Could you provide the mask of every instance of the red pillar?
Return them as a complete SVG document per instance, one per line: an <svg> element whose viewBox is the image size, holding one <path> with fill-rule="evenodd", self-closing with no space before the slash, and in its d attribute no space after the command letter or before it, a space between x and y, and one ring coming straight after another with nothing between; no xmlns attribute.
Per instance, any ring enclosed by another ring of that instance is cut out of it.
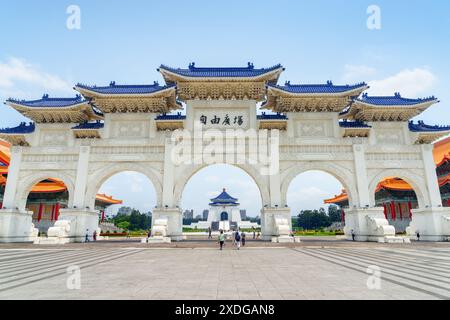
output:
<svg viewBox="0 0 450 320"><path fill-rule="evenodd" d="M345 213L344 209L341 209L341 217L342 223L345 223Z"/></svg>
<svg viewBox="0 0 450 320"><path fill-rule="evenodd" d="M57 221L59 216L60 204L58 201L55 206L55 213L54 217L55 221Z"/></svg>
<svg viewBox="0 0 450 320"><path fill-rule="evenodd" d="M387 206L384 202L383 204L384 212L385 219L387 219Z"/></svg>
<svg viewBox="0 0 450 320"><path fill-rule="evenodd" d="M408 203L409 218L412 219L412 205L410 200Z"/></svg>
<svg viewBox="0 0 450 320"><path fill-rule="evenodd" d="M54 219L55 205L52 205L51 213L50 220L53 221Z"/></svg>
<svg viewBox="0 0 450 320"><path fill-rule="evenodd" d="M447 201L447 206L450 207L450 197ZM1 208L1 203L0 205L0 210Z"/></svg>
<svg viewBox="0 0 450 320"><path fill-rule="evenodd" d="M397 220L396 219L396 212L395 203L393 200L391 203L391 216L393 221Z"/></svg>
<svg viewBox="0 0 450 320"><path fill-rule="evenodd" d="M101 221L103 223L105 219L105 212L106 211L102 210L102 214Z"/></svg>
<svg viewBox="0 0 450 320"><path fill-rule="evenodd" d="M0 209L2 209L3 204L4 203L0 202Z"/></svg>
<svg viewBox="0 0 450 320"><path fill-rule="evenodd" d="M399 203L398 204L399 214L400 220L403 220L403 216L402 207L401 205L403 204Z"/></svg>
<svg viewBox="0 0 450 320"><path fill-rule="evenodd" d="M43 212L43 208L44 206L42 202L41 202L39 206L38 216L37 219L39 223L42 219Z"/></svg>

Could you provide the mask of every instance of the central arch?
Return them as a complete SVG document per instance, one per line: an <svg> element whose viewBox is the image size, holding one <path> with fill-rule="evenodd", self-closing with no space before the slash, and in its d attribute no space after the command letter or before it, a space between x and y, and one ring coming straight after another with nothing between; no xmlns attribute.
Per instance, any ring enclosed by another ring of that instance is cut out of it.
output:
<svg viewBox="0 0 450 320"><path fill-rule="evenodd" d="M217 165L221 165L221 163L206 165L193 165L183 169L178 177L177 181L174 188L174 202L176 206L181 207L181 198L184 190L187 184L192 177L197 173L203 169L213 166ZM250 166L225 164L223 163L222 165L226 165L237 168L242 170L249 175L256 184L259 190L263 206L270 204L270 196L268 188L268 184L265 180L269 177L260 175L257 169Z"/></svg>

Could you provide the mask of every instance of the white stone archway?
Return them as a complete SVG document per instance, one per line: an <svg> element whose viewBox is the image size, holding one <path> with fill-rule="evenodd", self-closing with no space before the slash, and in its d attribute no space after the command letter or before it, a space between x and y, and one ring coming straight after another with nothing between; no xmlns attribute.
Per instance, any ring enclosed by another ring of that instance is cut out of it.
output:
<svg viewBox="0 0 450 320"><path fill-rule="evenodd" d="M162 198L162 180L155 169L149 167L141 164L135 163L121 163L119 164L107 166L103 169L88 178L88 186L86 193L86 198L85 203L87 207L91 210L93 210L95 205L95 198L98 191L105 182L110 178L118 173L130 171L131 172L136 172L144 175L151 182L155 189L156 193L156 197L157 201L156 206L161 206Z"/></svg>
<svg viewBox="0 0 450 320"><path fill-rule="evenodd" d="M71 207L73 204L75 183L74 182L74 177L70 174L59 171L38 171L24 176L21 180L21 183L24 187L18 190L17 197L17 201L19 210L24 211L26 207L27 199L33 187L38 183L47 179L53 178L61 180L65 185L67 189L68 195L68 207Z"/></svg>
<svg viewBox="0 0 450 320"><path fill-rule="evenodd" d="M288 205L287 200L287 194L289 186L295 178L303 173L310 171L321 171L329 174L338 180L343 186L347 192L349 199L349 207L359 206L358 194L353 177L354 173L345 167L330 163L319 163L305 162L303 163L298 163L287 169L281 174L282 176L281 193L283 206Z"/></svg>
<svg viewBox="0 0 450 320"><path fill-rule="evenodd" d="M393 177L401 179L408 183L413 189L416 195L418 203L419 208L425 208L425 206L429 206L429 200L426 192L424 179L420 176L414 173L409 170L401 169L390 169L388 170L381 170L375 175L371 179L369 184L369 188L370 202L372 207L376 206L375 196L375 192L378 185L384 179L389 177Z"/></svg>

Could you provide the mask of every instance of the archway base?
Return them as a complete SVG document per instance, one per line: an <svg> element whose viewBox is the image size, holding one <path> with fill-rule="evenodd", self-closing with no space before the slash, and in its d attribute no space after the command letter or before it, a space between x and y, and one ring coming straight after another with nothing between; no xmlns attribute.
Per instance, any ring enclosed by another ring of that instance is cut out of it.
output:
<svg viewBox="0 0 450 320"><path fill-rule="evenodd" d="M155 227L157 221L166 221L167 229L161 232L166 233L162 236L167 236L173 241L179 241L183 240L182 230L183 224L182 212L180 208L155 208L152 214L152 236L155 236L155 230L154 225Z"/></svg>
<svg viewBox="0 0 450 320"><path fill-rule="evenodd" d="M360 208L346 211L345 220L345 226L344 230L347 240L365 242L399 242L400 238L397 239L394 227L389 225L388 220L384 217L384 208Z"/></svg>
<svg viewBox="0 0 450 320"><path fill-rule="evenodd" d="M411 238L416 240L418 239L417 234L420 235L419 241L449 241L450 237L450 208L438 207L432 207L434 208L416 209L412 210L412 220L410 225L407 229L407 233Z"/></svg>
<svg viewBox="0 0 450 320"><path fill-rule="evenodd" d="M273 241L274 237L285 239L291 241L292 225L291 210L287 207L283 208L263 208L261 211L261 229L262 239L268 241Z"/></svg>
<svg viewBox="0 0 450 320"><path fill-rule="evenodd" d="M33 213L28 211L22 211L15 209L0 209L0 242L3 243L28 242L33 242L38 235L38 230L34 228L32 221L32 217Z"/></svg>
<svg viewBox="0 0 450 320"><path fill-rule="evenodd" d="M86 236L87 234L90 241L94 232L99 233L98 219L98 211L91 211L87 209L74 209L61 209L59 218L54 227L49 228L48 233L48 237L57 240L57 243L80 242L86 242Z"/></svg>

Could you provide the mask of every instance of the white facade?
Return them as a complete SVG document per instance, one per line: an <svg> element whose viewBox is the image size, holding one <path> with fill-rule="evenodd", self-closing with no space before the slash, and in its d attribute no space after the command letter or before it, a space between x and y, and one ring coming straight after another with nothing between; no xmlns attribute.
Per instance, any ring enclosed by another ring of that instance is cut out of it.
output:
<svg viewBox="0 0 450 320"><path fill-rule="evenodd" d="M249 174L255 181L260 191L263 205L261 209L262 233L265 240L277 235L276 218L283 218L291 223L291 211L285 197L291 181L298 175L309 170L325 171L339 180L347 191L349 198L350 211L346 213L346 234L349 240L353 232L359 241L375 241L393 234L393 229L386 226L382 208L375 207L375 188L384 177L396 176L410 183L417 195L419 207L413 213L411 231L421 232L421 240L443 240L450 236L450 212L448 208L443 208L430 144L416 144L416 134L408 131L408 121L386 122L368 122L372 126L367 137L346 137L338 122L338 112L288 112L286 130L269 130L272 136L279 134L279 155L277 172L269 175L262 174L262 164L234 164ZM3 208L0 212L0 242L28 241L32 231L31 214L25 211L27 197L34 184L51 177L60 179L67 185L69 196L68 209L62 211L60 219L70 220L72 225L67 236L74 241L81 241L87 230L93 231L98 228L97 213L94 209L95 196L103 183L114 174L125 171L136 171L148 177L156 189L157 201L152 220L167 219L167 235L174 240L182 239L182 212L180 208L181 196L186 185L193 174L213 163L173 163L171 154L175 146L170 130L162 131L157 128L157 112L142 112L138 113L104 113L104 128L98 130L101 139L77 139L70 128L74 126L66 123L39 123L34 132L26 136L29 146L13 146L11 150L11 161L3 204ZM219 99L214 100L202 99L191 99L186 102L186 118L180 124L192 134L192 142L199 137L194 137L194 123L203 115L209 119L215 116L242 117L243 122L238 128L260 131L261 124L256 115L257 99ZM229 209L233 221L240 221L239 209ZM207 124L204 129L211 127L222 133L228 128ZM224 163L227 156L226 152L217 155L218 163ZM210 208L211 221L216 219L220 211ZM244 153L249 154L248 147Z"/></svg>

